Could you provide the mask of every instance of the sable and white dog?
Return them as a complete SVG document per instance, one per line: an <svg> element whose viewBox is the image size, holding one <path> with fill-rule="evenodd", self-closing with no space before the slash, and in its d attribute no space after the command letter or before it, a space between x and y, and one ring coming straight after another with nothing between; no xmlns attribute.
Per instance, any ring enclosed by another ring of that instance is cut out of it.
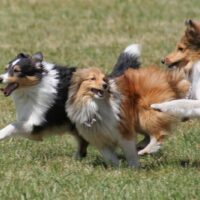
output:
<svg viewBox="0 0 200 200"><path fill-rule="evenodd" d="M139 167L136 147L137 137L137 133L142 133L150 140L144 141L145 147L138 154L153 153L159 149L164 137L169 134L171 126L175 121L173 117L165 113L155 111L149 106L154 102L160 102L173 99L181 98L186 95L186 91L188 90L189 84L180 73L173 73L154 67L138 68L139 64L140 50L138 45L131 45L125 49L124 55L132 55L132 66L123 65L123 57L119 58L118 62L122 65L117 64L109 77L104 74L99 68L92 68L78 69L73 75L69 89L69 96L66 105L66 111L71 121L75 123L80 135L87 141L98 149L104 158L106 162L118 165L119 161L115 151L115 147L120 147L124 153L130 167Z"/></svg>
<svg viewBox="0 0 200 200"><path fill-rule="evenodd" d="M56 133L63 133L67 131L71 132L77 139L78 143L77 157L85 157L88 143L79 135L76 129L67 116L65 109L65 104L68 94L68 89L72 75L76 70L76 68L70 68L62 67L52 64L43 61L43 56L41 53L37 53L31 56L21 53L6 66L5 73L0 75L0 82L6 84L5 88L1 89L6 97L12 95L15 104L17 117L16 121L12 123L0 130L0 141L11 136L21 136L35 140L42 140L43 136L50 133L51 135L55 130L52 128L57 128Z"/></svg>
<svg viewBox="0 0 200 200"><path fill-rule="evenodd" d="M176 48L173 52L168 55L163 59L163 63L170 67L174 67L178 68L186 73L188 79L191 83L191 85L187 98L183 99L177 100L156 104L152 104L151 107L160 111L168 113L176 117L181 118L200 118L200 22L195 21L191 20L186 20L186 29L184 34L181 38L179 42L177 43Z"/></svg>

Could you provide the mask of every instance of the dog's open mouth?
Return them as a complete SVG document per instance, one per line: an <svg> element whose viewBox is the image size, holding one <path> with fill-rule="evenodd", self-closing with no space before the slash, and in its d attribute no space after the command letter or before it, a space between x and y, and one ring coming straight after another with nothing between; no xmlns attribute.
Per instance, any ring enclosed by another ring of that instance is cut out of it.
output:
<svg viewBox="0 0 200 200"><path fill-rule="evenodd" d="M93 88L91 88L91 91L99 97L102 98L104 95L104 91L99 89Z"/></svg>
<svg viewBox="0 0 200 200"><path fill-rule="evenodd" d="M177 67L180 62L181 61L177 61L177 62L172 63L168 65L168 68L173 68Z"/></svg>
<svg viewBox="0 0 200 200"><path fill-rule="evenodd" d="M175 68L180 67L178 68L183 67L187 65L189 61L178 61L173 63L172 63L168 65L168 68Z"/></svg>
<svg viewBox="0 0 200 200"><path fill-rule="evenodd" d="M1 90L4 94L5 97L6 95L6 97L11 95L11 94L14 90L18 88L19 84L17 83L9 83L5 88L1 88Z"/></svg>

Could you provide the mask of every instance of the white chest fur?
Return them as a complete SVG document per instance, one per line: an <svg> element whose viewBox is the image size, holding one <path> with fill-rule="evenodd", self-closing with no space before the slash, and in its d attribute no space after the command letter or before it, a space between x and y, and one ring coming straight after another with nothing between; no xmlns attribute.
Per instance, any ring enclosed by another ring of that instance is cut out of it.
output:
<svg viewBox="0 0 200 200"><path fill-rule="evenodd" d="M52 69L54 65L43 62L44 66L48 72L42 79L40 83L37 85L31 87L19 89L14 92L12 96L13 96L14 101L16 108L17 117L17 121L21 121L25 122L25 120L27 124L34 125L39 125L43 122L45 121L45 115L47 111L52 105L55 100L55 99L57 92L56 90L58 82L57 75L57 71Z"/></svg>
<svg viewBox="0 0 200 200"><path fill-rule="evenodd" d="M95 122L89 127L85 124L76 123L77 129L78 129L80 134L89 142L97 147L101 148L104 146L115 146L120 136L118 126L118 114L114 108L113 110L113 106L117 106L112 104L114 102L107 102L104 100L98 100L92 103L95 103L97 108L96 113L93 114Z"/></svg>
<svg viewBox="0 0 200 200"><path fill-rule="evenodd" d="M200 100L200 61L199 61L195 63L193 67L192 78L191 76L192 81L191 92L191 97L192 99L196 99Z"/></svg>
<svg viewBox="0 0 200 200"><path fill-rule="evenodd" d="M116 85L114 81L110 79L110 92L109 97L102 99L91 99L86 102L82 101L82 103L78 102L79 103L70 103L70 99L72 95L69 92L69 97L68 101L66 105L66 109L69 117L76 125L77 129L79 130L79 134L89 142L97 147L101 148L104 146L111 146L116 145L118 140L120 136L119 129L118 124L119 126L119 115L120 111L121 95L118 93Z"/></svg>

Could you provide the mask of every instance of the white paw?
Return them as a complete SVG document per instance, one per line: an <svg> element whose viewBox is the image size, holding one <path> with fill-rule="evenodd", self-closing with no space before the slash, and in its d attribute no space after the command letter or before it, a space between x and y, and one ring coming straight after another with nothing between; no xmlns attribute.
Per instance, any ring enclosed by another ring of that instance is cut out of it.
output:
<svg viewBox="0 0 200 200"><path fill-rule="evenodd" d="M146 150L144 151L145 150L140 150L139 152L138 150L138 155L141 155L139 156L147 154Z"/></svg>
<svg viewBox="0 0 200 200"><path fill-rule="evenodd" d="M150 154L158 152L161 147L162 146L158 143L156 144L155 145L151 147L151 150L150 148L148 153Z"/></svg>
<svg viewBox="0 0 200 200"><path fill-rule="evenodd" d="M165 103L156 104L152 104L151 107L152 108L158 111L163 112L170 112L173 108L174 110L173 105L170 104L170 102L163 102Z"/></svg>
<svg viewBox="0 0 200 200"><path fill-rule="evenodd" d="M150 107L156 110L161 111L162 111L161 108L160 104L152 104Z"/></svg>
<svg viewBox="0 0 200 200"><path fill-rule="evenodd" d="M154 145L146 149L146 148L139 151L138 150L138 155L141 155L139 156L147 154L152 154L158 152L161 147L162 146L158 143Z"/></svg>

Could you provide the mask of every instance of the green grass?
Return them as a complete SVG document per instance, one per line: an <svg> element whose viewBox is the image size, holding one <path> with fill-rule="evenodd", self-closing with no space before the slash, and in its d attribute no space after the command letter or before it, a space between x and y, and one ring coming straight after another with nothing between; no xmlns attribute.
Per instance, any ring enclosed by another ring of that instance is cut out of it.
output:
<svg viewBox="0 0 200 200"><path fill-rule="evenodd" d="M184 29L184 20L189 18L198 19L200 4L199 0L178 0L174 1L164 0L94 0L59 0L55 1L51 0L1 0L0 8L0 71L3 72L3 66L18 53L22 51L32 53L39 51L43 52L46 60L61 64L76 65L80 67L91 66L97 66L109 72L112 68L120 51L130 43L139 43L143 45L142 59L143 65L154 64L160 65L160 59L173 49ZM153 156L147 156L140 158L141 170L130 170L123 161L119 169L105 168L101 157L95 149L90 146L88 157L81 161L74 160L73 155L75 148L74 140L68 135L62 137L51 137L40 143L27 140L22 138L8 139L0 143L0 200L19 199L49 200L66 199L134 199L144 200L149 199L153 200L170 199L200 199L200 159L199 155L200 149L199 121L190 121L182 124L175 128L173 136L167 139L161 152ZM6 98L0 95L0 127L3 128L7 124L15 119L15 112L11 98Z"/></svg>

